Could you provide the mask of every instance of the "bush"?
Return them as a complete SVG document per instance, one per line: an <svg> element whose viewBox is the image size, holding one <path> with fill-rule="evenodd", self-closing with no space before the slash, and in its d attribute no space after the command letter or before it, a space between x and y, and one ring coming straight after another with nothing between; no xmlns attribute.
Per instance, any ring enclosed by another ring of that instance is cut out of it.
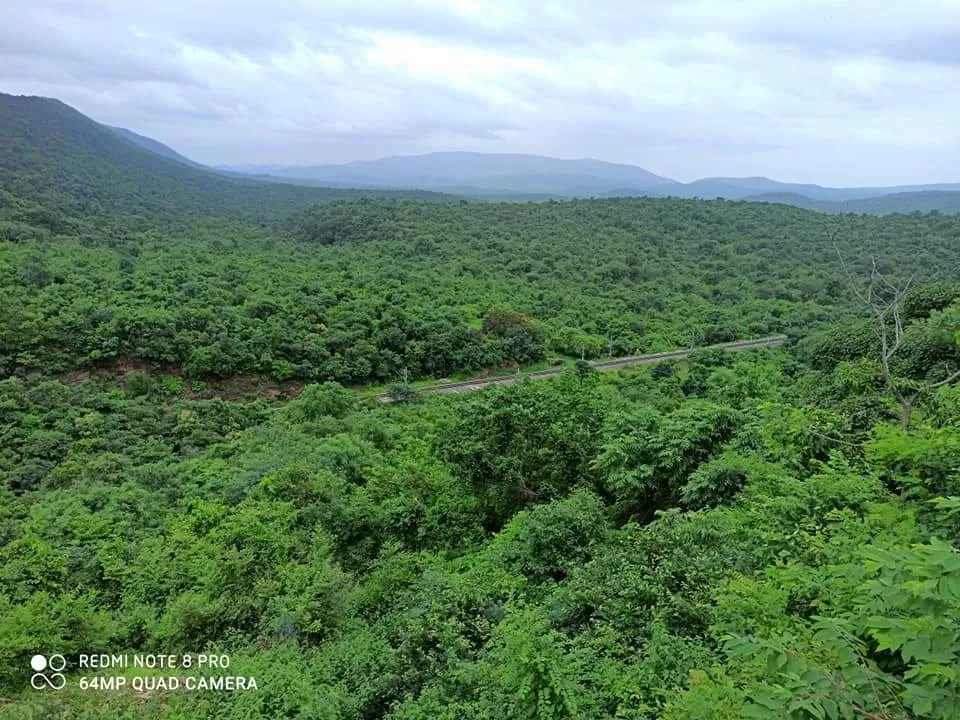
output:
<svg viewBox="0 0 960 720"><path fill-rule="evenodd" d="M337 418L342 418L355 409L356 399L353 393L336 382L329 381L321 384L312 384L307 386L297 400L291 403L289 407L289 412L292 419L304 422L312 422L327 416Z"/></svg>

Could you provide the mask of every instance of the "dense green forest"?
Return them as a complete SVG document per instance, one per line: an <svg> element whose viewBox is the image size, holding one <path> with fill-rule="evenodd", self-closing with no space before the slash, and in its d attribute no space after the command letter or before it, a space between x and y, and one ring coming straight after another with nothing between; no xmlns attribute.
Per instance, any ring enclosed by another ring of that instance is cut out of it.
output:
<svg viewBox="0 0 960 720"><path fill-rule="evenodd" d="M882 270L960 278L960 217L926 215L828 218L788 207L714 201L628 199L532 204L377 202L323 204L287 219L284 233L221 220L198 220L180 229L148 229L101 240L59 234L0 246L0 290L4 306L0 367L7 372L56 372L114 364L120 359L200 378L246 373L349 384L391 381L404 367L413 378L475 373L487 367L540 361L553 356L597 358L782 333L798 336L851 311L854 303L837 249L862 273L872 255L882 260Z"/></svg>
<svg viewBox="0 0 960 720"><path fill-rule="evenodd" d="M826 216L787 206L717 201L632 199L512 204L388 199L303 203L280 186L216 180L222 206L153 174L136 145L96 152L82 133L59 130L60 106L44 106L28 137L0 121L2 164L0 470L0 718L431 720L735 720L740 718L950 720L960 713L960 219L940 215ZM79 653L201 653L229 655L229 674L255 679L257 688L234 692L99 688L90 678L143 675L145 670L79 670ZM374 385L487 371L570 360L559 379L500 386L462 395L422 396L408 390L384 405L362 391ZM685 360L603 374L576 360L748 338L777 332L789 336L783 347L732 354L703 348ZM299 382L297 396L196 399L190 388L251 378ZM30 657L61 652L68 661L64 690L31 688ZM64 164L35 160L57 141L77 165Z"/></svg>

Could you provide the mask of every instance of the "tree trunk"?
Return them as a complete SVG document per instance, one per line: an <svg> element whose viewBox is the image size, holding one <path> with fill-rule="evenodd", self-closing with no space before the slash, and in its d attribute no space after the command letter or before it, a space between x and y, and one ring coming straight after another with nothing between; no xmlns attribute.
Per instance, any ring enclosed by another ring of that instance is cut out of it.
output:
<svg viewBox="0 0 960 720"><path fill-rule="evenodd" d="M913 394L908 396L902 396L900 400L902 408L902 412L901 416L902 422L902 428L904 432L909 432L910 428L913 404L919 394Z"/></svg>

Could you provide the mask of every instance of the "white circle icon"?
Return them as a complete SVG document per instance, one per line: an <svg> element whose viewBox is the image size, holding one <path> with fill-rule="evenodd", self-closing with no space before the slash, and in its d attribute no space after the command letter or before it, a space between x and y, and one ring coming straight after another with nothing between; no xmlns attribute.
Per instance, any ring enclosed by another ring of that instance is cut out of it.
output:
<svg viewBox="0 0 960 720"><path fill-rule="evenodd" d="M30 662L31 668L35 671L30 680L31 686L38 690L49 688L55 690L62 690L66 685L66 677L62 672L67 666L66 658L61 654L56 653L48 657L40 654L32 656ZM44 671L46 670L52 671L49 677Z"/></svg>

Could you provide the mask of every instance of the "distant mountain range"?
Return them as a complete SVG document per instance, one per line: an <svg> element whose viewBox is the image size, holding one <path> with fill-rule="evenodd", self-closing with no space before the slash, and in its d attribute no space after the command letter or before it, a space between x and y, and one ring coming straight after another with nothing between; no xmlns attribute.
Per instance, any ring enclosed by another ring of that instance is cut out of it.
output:
<svg viewBox="0 0 960 720"><path fill-rule="evenodd" d="M353 162L341 165L323 165L299 167L263 166L226 166L219 169L284 178L365 187L430 188L450 192L456 188L466 194L505 194L516 193L579 197L603 194L614 188L641 190L668 185L674 182L635 166L592 160L564 160L534 155L506 153L494 154L463 152L438 152L424 155L389 157L378 160Z"/></svg>
<svg viewBox="0 0 960 720"><path fill-rule="evenodd" d="M311 166L252 165L217 166L216 171L238 177L254 177L260 180L331 187L392 190L428 190L483 200L539 201L583 197L619 197L642 196L740 200L754 202L781 203L822 212L876 214L938 211L960 213L960 183L840 188L808 184L779 182L765 177L713 177L682 183L635 166L589 159L567 160L527 154L458 152L437 152L419 155L386 157L378 160ZM195 167L202 167L161 143L121 128L110 128L144 148Z"/></svg>
<svg viewBox="0 0 960 720"><path fill-rule="evenodd" d="M960 183L917 185L893 187L834 188L810 184L784 183L762 177L716 177L681 183L634 166L588 159L564 160L533 155L438 152L427 154L347 163L342 165L284 166L252 165L222 166L218 169L288 180L360 187L418 188L478 197L503 196L519 193L552 197L586 197L651 196L781 202L830 211L836 210L828 204L907 193L960 192Z"/></svg>
<svg viewBox="0 0 960 720"><path fill-rule="evenodd" d="M161 205L174 216L187 207L223 209L226 205L259 215L268 207L299 206L320 200L366 196L417 197L430 200L465 198L476 200L539 201L585 197L670 197L738 200L787 204L828 213L849 212L877 214L922 211L960 212L960 183L882 187L834 188L811 184L784 183L762 177L711 177L684 184L631 165L589 159L567 160L526 154L442 152L329 165L299 166L247 165L209 167L193 161L160 142L130 130L99 124L59 101L46 98L0 95L0 186L21 197L55 195L57 205L131 208L138 203L153 210Z"/></svg>
<svg viewBox="0 0 960 720"><path fill-rule="evenodd" d="M58 100L46 98L0 94L0 224L16 222L58 230L77 218L101 217L150 218L178 221L190 216L236 217L261 222L273 221L319 202L367 197L416 198L426 200L453 200L451 196L426 191L404 192L374 189L347 189L260 182L250 177L232 177L193 162L158 142L125 129L105 127Z"/></svg>
<svg viewBox="0 0 960 720"><path fill-rule="evenodd" d="M747 196L744 200L754 202L782 203L813 210L829 213L883 214L938 211L945 213L960 213L960 191L927 190L923 191L897 192L869 197L857 198L841 201L817 200L794 193L769 193Z"/></svg>
<svg viewBox="0 0 960 720"><path fill-rule="evenodd" d="M681 183L634 166L588 159L564 160L533 155L456 152L438 152L422 155L394 157L335 165L295 166L245 165L221 166L219 170L255 175L259 178L354 187L431 190L481 199L522 199L537 200L582 197L618 197L641 196L740 200L783 203L825 212L883 213L939 210L943 212L957 212L960 208L960 183L915 185L891 187L834 188L811 184L785 183L762 177L716 177Z"/></svg>

